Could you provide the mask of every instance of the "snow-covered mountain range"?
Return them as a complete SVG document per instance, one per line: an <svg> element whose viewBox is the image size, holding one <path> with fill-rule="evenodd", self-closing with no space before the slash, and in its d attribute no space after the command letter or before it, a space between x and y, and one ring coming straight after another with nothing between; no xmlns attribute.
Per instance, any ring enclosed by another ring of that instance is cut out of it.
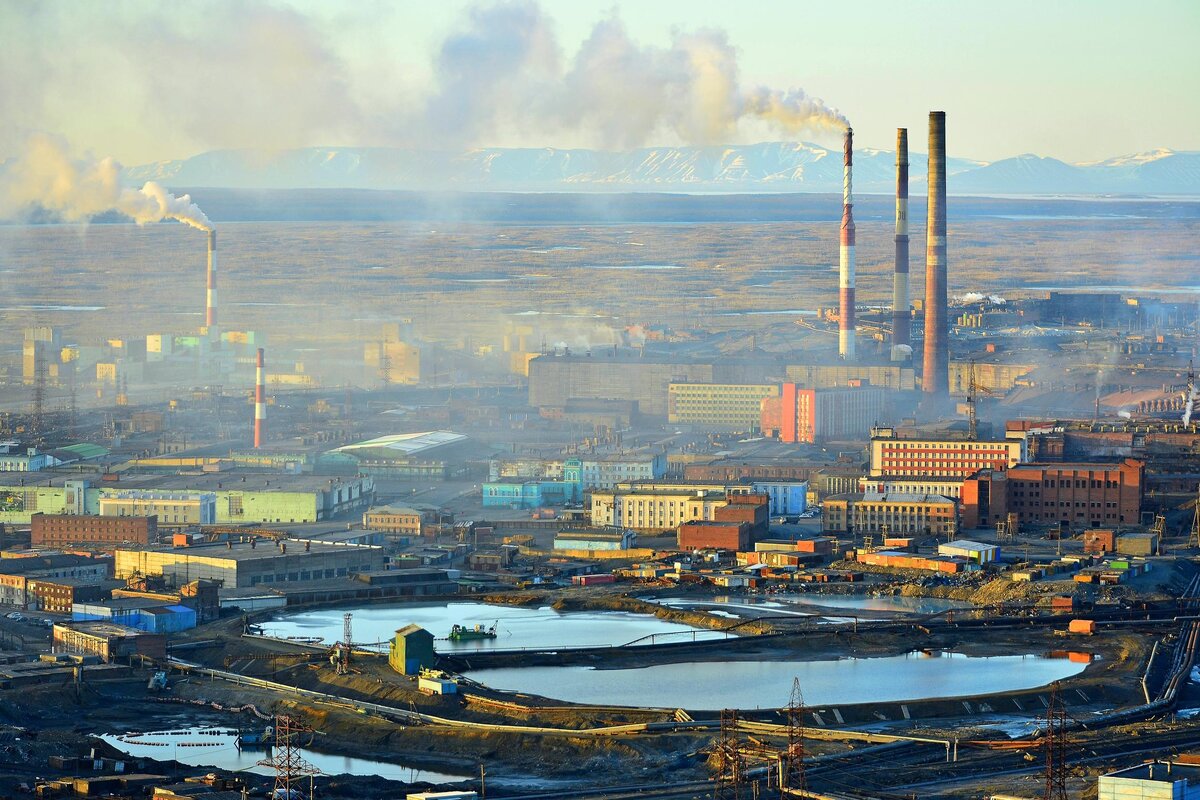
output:
<svg viewBox="0 0 1200 800"><path fill-rule="evenodd" d="M483 148L460 152L421 151L396 148L308 148L271 152L244 150L212 151L189 158L130 167L125 174L131 183L154 179L172 187L277 188L331 188L496 191L772 191L841 192L841 150L808 143L769 142L756 144L704 147L653 147L617 153L585 149ZM949 190L956 194L1200 194L1200 153L1159 150L1095 162L1074 164L1034 155L1023 155L990 163L962 158L949 158ZM894 154L890 151L866 149L855 152L855 187L858 192L889 193L894 188ZM924 190L926 155L910 154L913 193Z"/></svg>

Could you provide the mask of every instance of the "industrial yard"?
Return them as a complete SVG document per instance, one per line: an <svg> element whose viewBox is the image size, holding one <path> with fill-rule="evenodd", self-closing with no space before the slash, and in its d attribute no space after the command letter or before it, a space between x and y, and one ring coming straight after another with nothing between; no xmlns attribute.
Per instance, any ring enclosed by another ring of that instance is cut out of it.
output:
<svg viewBox="0 0 1200 800"><path fill-rule="evenodd" d="M925 129L895 128L895 151L862 146L863 128L826 109L820 125L839 136L841 194L459 194L317 189L133 188L115 160L75 162L0 233L0 797L192 800L671 798L1044 798L1193 797L1200 772L1200 288L1200 203L1191 196L972 196L954 186L972 167L953 150L956 115L930 110ZM855 173L864 168L876 193L855 193ZM27 165L1 163L0 180L12 182ZM72 180L97 195L76 209Z"/></svg>

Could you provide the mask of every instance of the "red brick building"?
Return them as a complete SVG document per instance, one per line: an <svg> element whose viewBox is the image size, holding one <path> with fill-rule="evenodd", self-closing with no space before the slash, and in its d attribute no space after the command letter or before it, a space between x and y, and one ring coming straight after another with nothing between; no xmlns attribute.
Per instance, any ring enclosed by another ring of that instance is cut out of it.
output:
<svg viewBox="0 0 1200 800"><path fill-rule="evenodd" d="M990 527L1011 512L1017 514L1020 524L1058 524L1065 521L1077 528L1083 527L1100 528L1138 522L1143 496L1144 462L1128 458L1119 463L1058 463L1022 464L1003 471L982 471L964 481L960 500L964 528Z"/></svg>
<svg viewBox="0 0 1200 800"><path fill-rule="evenodd" d="M93 545L103 548L113 548L133 544L149 545L158 542L157 516L123 516L57 515L38 513L31 516L31 542L33 547L56 547L78 545Z"/></svg>
<svg viewBox="0 0 1200 800"><path fill-rule="evenodd" d="M720 549L738 551L748 550L752 543L749 524L742 522L695 521L681 524L678 529L678 546L680 550L688 551L704 549Z"/></svg>
<svg viewBox="0 0 1200 800"><path fill-rule="evenodd" d="M769 494L728 494L727 505L713 509L713 521L731 523L744 523L748 525L751 543L769 535Z"/></svg>

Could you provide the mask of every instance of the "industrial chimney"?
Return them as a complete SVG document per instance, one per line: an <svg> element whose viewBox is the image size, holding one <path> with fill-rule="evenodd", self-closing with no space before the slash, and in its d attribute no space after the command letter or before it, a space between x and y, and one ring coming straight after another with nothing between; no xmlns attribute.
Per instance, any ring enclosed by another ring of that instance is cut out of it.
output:
<svg viewBox="0 0 1200 800"><path fill-rule="evenodd" d="M922 387L925 394L947 394L949 389L948 366L947 252L945 112L936 111L929 113L927 231L926 272L924 310L924 347Z"/></svg>
<svg viewBox="0 0 1200 800"><path fill-rule="evenodd" d="M206 325L212 332L217 323L217 257L216 230L208 230L207 284L206 297Z"/></svg>
<svg viewBox="0 0 1200 800"><path fill-rule="evenodd" d="M894 361L903 359L899 345L910 345L911 316L909 309L909 239L908 218L909 168L907 128L898 128L897 132L896 159L895 247L894 283L893 290L893 345L891 357Z"/></svg>
<svg viewBox="0 0 1200 800"><path fill-rule="evenodd" d="M264 352L263 348L257 348L254 418L254 448L257 449L263 446L266 411L265 394L265 383Z"/></svg>
<svg viewBox="0 0 1200 800"><path fill-rule="evenodd" d="M846 361L855 361L855 229L852 210L852 129L848 127L845 132L844 143L843 213L841 225L839 282L839 356Z"/></svg>

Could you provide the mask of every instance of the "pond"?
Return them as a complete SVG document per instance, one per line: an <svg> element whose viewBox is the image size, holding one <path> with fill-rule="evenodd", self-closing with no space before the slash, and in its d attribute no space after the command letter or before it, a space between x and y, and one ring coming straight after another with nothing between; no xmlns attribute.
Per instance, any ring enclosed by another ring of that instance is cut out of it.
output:
<svg viewBox="0 0 1200 800"><path fill-rule="evenodd" d="M667 621L648 615L621 612L557 611L550 607L521 607L469 602L373 605L349 609L322 609L277 615L261 624L264 634L282 637L320 637L328 644L342 639L344 611L353 612L353 635L356 643L387 642L398 628L415 623L434 634L438 651L529 648L547 648L621 645L636 641L645 644L722 638L726 634ZM495 639L452 641L446 638L454 624L490 627L494 622L498 631Z"/></svg>
<svg viewBox="0 0 1200 800"><path fill-rule="evenodd" d="M191 766L208 767L232 771L247 771L264 775L273 774L272 767L257 764L270 756L270 749L238 749L236 731L222 728L189 728L180 730L104 735L99 738L131 757L144 757L164 761L174 760ZM301 757L326 775L374 775L391 780L407 782L449 783L469 779L470 776L448 774L434 771L412 768L399 764L331 754L305 748L299 750ZM313 742L319 746L319 735Z"/></svg>
<svg viewBox="0 0 1200 800"><path fill-rule="evenodd" d="M799 678L808 706L919 700L1031 689L1079 674L1088 665L1077 660L1029 655L969 657L959 653L912 653L899 656L812 661L787 660L672 663L639 668L614 669L574 666L482 669L466 673L470 678L497 689L545 695L563 701L586 704L701 709L782 707L788 703L794 678Z"/></svg>

